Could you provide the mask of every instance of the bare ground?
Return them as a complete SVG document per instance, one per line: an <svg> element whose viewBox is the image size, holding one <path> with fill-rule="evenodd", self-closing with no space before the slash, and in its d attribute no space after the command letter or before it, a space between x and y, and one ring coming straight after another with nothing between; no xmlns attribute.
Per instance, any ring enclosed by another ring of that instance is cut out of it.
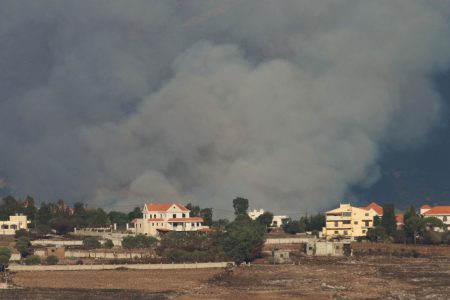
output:
<svg viewBox="0 0 450 300"><path fill-rule="evenodd" d="M242 266L229 273L222 269L184 270L141 270L64 272L23 272L12 274L12 282L20 289L0 290L0 299L92 299L165 299L169 298L184 299L321 299L450 299L450 257L403 258L371 256L351 260L338 258L302 258L299 265L264 265Z"/></svg>

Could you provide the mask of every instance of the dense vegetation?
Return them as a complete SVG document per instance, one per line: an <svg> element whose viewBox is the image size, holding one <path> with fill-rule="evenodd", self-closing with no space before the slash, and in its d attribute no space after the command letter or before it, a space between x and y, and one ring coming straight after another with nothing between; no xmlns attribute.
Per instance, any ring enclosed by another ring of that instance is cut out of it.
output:
<svg viewBox="0 0 450 300"><path fill-rule="evenodd" d="M450 233L447 231L439 232L435 229L442 229L444 225L442 221L435 217L424 217L417 213L415 208L412 206L408 209L404 215L404 224L401 228L397 228L394 210L394 205L390 204L385 204L383 207L384 212L381 219L376 219L374 223L375 227L368 230L367 239L371 241L387 241L389 240L398 243L408 243L435 244L446 243L450 244Z"/></svg>

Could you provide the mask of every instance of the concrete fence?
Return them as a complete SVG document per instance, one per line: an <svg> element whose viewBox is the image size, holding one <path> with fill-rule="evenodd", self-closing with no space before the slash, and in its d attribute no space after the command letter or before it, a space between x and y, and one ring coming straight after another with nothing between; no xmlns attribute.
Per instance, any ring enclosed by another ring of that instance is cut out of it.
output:
<svg viewBox="0 0 450 300"><path fill-rule="evenodd" d="M268 238L270 239L266 239L265 243L266 245L279 244L296 244L312 242L318 240L315 238Z"/></svg>
<svg viewBox="0 0 450 300"><path fill-rule="evenodd" d="M130 264L108 265L60 265L30 266L10 264L9 271L17 272L26 271L72 271L95 270L113 270L121 268L141 270L154 270L187 269L194 269L217 268L225 268L228 264L235 264L231 262L211 262L207 263L197 263L175 264Z"/></svg>
<svg viewBox="0 0 450 300"><path fill-rule="evenodd" d="M98 252L94 251L66 250L65 253L65 257L68 258L87 258L110 259L126 259L143 258L152 257L151 253L129 252Z"/></svg>
<svg viewBox="0 0 450 300"><path fill-rule="evenodd" d="M65 241L61 240L35 240L30 243L34 246L48 246L52 245L57 246L79 246L83 245L83 242L80 240L69 240Z"/></svg>

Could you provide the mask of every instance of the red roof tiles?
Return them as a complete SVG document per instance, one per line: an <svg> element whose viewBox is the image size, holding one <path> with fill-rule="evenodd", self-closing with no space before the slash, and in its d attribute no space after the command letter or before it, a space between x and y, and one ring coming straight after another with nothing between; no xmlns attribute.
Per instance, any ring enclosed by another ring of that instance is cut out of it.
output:
<svg viewBox="0 0 450 300"><path fill-rule="evenodd" d="M430 205L426 204L423 205L419 208L424 209L429 209L432 207Z"/></svg>
<svg viewBox="0 0 450 300"><path fill-rule="evenodd" d="M363 208L364 209L368 210L372 209L379 215L383 215L383 208L381 206L374 202L370 203L367 207Z"/></svg>
<svg viewBox="0 0 450 300"><path fill-rule="evenodd" d="M422 214L424 215L450 215L450 206L435 206L433 207L432 207L427 211Z"/></svg>
<svg viewBox="0 0 450 300"><path fill-rule="evenodd" d="M170 209L173 205L177 206L180 210L184 211L188 211L188 210L184 205L177 203L167 203L159 204L150 203L144 205L146 206L148 211L166 211Z"/></svg>

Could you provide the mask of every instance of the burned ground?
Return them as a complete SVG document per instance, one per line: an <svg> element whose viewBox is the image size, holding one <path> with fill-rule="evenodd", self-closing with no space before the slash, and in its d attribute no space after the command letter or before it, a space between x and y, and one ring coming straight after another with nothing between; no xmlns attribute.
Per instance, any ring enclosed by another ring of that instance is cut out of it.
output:
<svg viewBox="0 0 450 300"><path fill-rule="evenodd" d="M448 299L450 294L450 257L424 257L367 256L352 259L342 258L302 258L297 265L263 265L241 266L228 271L223 269L185 270L130 270L114 271L20 272L12 275L12 281L18 289L5 290L0 293L1 299L16 298L23 293L25 298L43 299L56 298L66 294L63 299L92 298L106 299L114 292L114 299L162 299L167 298L190 299L272 299L276 298L297 299Z"/></svg>

